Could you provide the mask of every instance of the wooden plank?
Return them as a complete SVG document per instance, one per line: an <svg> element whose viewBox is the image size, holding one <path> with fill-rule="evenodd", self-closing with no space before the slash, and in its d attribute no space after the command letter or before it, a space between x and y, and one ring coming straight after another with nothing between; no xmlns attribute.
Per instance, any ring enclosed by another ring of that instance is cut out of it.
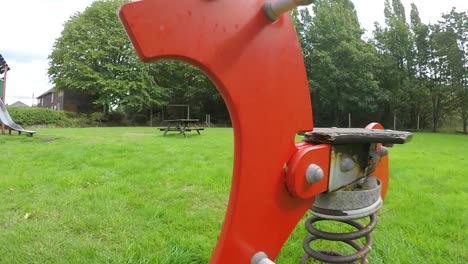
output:
<svg viewBox="0 0 468 264"><path fill-rule="evenodd" d="M411 133L402 131L386 130L355 128L314 128L314 130L310 132L306 132L304 135L304 141L312 143L339 144L362 143L373 143L396 144L404 144L413 138Z"/></svg>

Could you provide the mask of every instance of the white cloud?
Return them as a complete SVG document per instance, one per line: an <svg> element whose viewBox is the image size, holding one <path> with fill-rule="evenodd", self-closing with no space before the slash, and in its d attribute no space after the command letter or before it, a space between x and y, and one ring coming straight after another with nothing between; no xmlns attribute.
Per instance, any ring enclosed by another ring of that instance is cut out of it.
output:
<svg viewBox="0 0 468 264"><path fill-rule="evenodd" d="M19 101L31 105L33 101L32 99L33 93L37 97L41 93L51 88L45 73L47 68L47 60L41 59L25 62L21 62L14 60L10 60L7 62L11 65L16 65L8 73L7 79L6 102L9 104Z"/></svg>
<svg viewBox="0 0 468 264"><path fill-rule="evenodd" d="M10 104L20 100L28 104L32 103L32 95L37 96L53 87L48 81L47 72L48 65L47 56L51 53L54 40L60 36L65 21L76 12L82 11L94 1L92 0L0 0L0 8L2 20L8 22L6 27L2 27L0 43L0 52L10 65L12 69L8 74L8 79L6 95L6 102ZM411 2L415 2L418 7L423 21L435 23L440 19L440 14L449 12L452 7L457 7L458 11L468 11L468 0L446 0L442 1L416 0L402 0L406 8L407 14L409 14ZM375 21L384 22L383 16L384 0L354 0L361 24L371 33Z"/></svg>
<svg viewBox="0 0 468 264"><path fill-rule="evenodd" d="M32 104L32 94L37 95L53 87L48 81L47 72L48 64L47 57L51 53L53 44L60 35L65 21L76 12L82 11L94 1L92 0L75 0L71 1L59 0L45 0L40 1L34 0L13 1L9 0L0 0L0 6L2 17L2 21L8 22L6 27L2 27L0 46L0 52L4 57L12 69L8 72L6 96L6 103L10 104L20 100L28 104Z"/></svg>
<svg viewBox="0 0 468 264"><path fill-rule="evenodd" d="M468 0L446 0L442 1L430 0L402 0L402 2L405 7L406 14L409 22L409 16L411 9L411 3L415 3L419 11L421 19L424 23L437 23L441 18L442 13L449 13L453 7L456 7L458 12L468 11ZM374 22L379 22L382 26L384 23L384 0L352 0L354 4L362 26L367 30L367 35L371 35L374 28Z"/></svg>

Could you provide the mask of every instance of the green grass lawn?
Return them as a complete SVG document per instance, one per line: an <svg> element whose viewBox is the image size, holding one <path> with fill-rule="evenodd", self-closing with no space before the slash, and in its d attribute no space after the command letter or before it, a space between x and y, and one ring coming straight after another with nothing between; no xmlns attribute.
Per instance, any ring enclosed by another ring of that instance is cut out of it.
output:
<svg viewBox="0 0 468 264"><path fill-rule="evenodd" d="M84 129L40 129L34 137L18 136L0 136L2 159L0 163L0 263L207 263L214 247L222 224L229 194L232 168L233 134L231 129L206 129L201 136L191 133L187 139L175 134L163 137L161 132L153 128L88 128ZM374 247L369 257L371 263L468 263L468 135L432 134L419 133L409 144L391 149L391 185L383 208L379 213L380 220L374 233ZM276 260L278 264L297 263L302 254L302 241L306 234L301 221Z"/></svg>

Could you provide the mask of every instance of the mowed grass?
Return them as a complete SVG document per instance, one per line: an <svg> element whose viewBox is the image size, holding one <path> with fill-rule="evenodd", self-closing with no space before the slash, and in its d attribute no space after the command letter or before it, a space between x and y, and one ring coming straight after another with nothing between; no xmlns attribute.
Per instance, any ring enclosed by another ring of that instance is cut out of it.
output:
<svg viewBox="0 0 468 264"><path fill-rule="evenodd" d="M230 190L233 150L233 129L206 129L200 136L192 132L187 139L175 134L163 137L161 132L153 128L85 128L81 129L40 129L35 137L17 136L0 136L2 159L0 163L0 263L207 263L214 247L222 224ZM468 139L467 135L431 134L418 133L410 144L391 148L391 185L383 208L379 213L379 222L373 235L375 242L369 258L371 263L468 263ZM306 234L303 225L304 218L291 236L276 261L278 264L297 263L303 254L302 242Z"/></svg>

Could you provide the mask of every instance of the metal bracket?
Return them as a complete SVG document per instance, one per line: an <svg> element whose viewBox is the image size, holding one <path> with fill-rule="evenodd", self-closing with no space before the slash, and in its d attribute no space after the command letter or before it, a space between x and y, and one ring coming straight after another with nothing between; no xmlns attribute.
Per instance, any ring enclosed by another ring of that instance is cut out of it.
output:
<svg viewBox="0 0 468 264"><path fill-rule="evenodd" d="M327 190L329 179L330 149L331 149L330 145L324 144L319 145L303 144L298 144L298 150L287 164L286 180L289 192L295 196L304 199L309 199L320 193L328 191Z"/></svg>

